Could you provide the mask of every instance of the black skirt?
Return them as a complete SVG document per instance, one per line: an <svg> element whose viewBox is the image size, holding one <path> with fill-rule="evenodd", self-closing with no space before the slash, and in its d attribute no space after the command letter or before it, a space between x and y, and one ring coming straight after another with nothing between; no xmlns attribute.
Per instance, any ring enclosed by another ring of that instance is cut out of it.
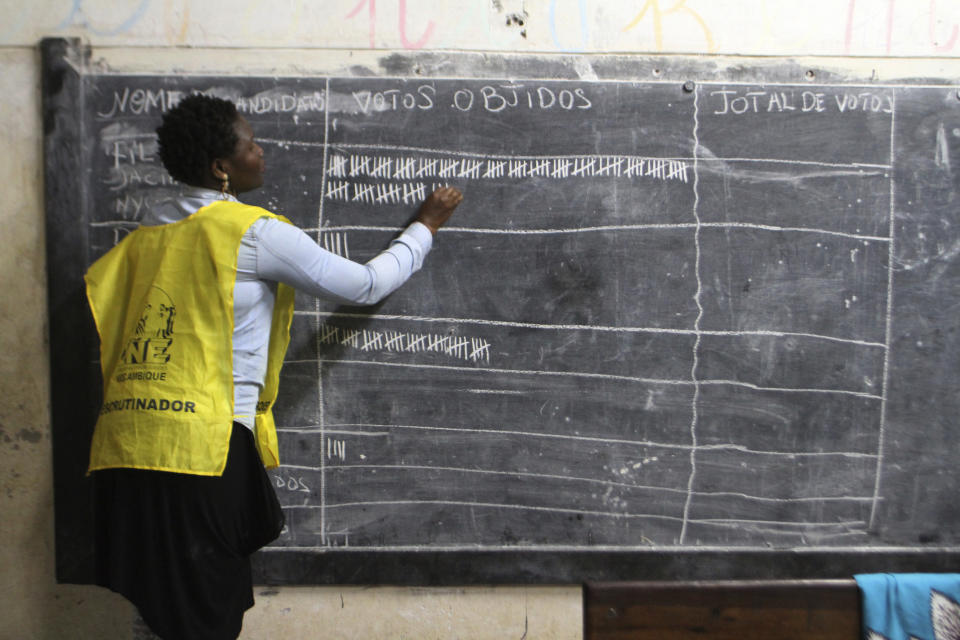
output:
<svg viewBox="0 0 960 640"><path fill-rule="evenodd" d="M271 483L256 450L250 429L234 423L227 463L222 477L212 477L132 469L111 469L94 472L96 515L96 583L123 595L138 608L142 618L162 638L172 640L218 640L238 637L244 612L254 605L249 555L278 537L285 520Z"/></svg>

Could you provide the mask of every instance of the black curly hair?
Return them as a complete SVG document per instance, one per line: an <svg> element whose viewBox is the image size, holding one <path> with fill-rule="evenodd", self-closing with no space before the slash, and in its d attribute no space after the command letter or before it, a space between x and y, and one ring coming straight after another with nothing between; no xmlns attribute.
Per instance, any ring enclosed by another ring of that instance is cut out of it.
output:
<svg viewBox="0 0 960 640"><path fill-rule="evenodd" d="M192 186L201 186L208 178L212 161L216 159L231 156L239 142L234 127L238 112L234 103L220 98L193 93L164 114L161 126L156 129L159 145L159 156L165 168L174 179Z"/></svg>

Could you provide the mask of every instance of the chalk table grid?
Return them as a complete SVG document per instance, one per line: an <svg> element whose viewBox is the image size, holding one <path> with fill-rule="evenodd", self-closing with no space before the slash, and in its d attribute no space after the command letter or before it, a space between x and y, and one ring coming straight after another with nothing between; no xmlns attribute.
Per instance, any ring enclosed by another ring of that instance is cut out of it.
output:
<svg viewBox="0 0 960 640"><path fill-rule="evenodd" d="M411 209L438 184L456 184L468 195L461 209L439 236L425 271L372 311L298 297L294 342L285 367L278 412L283 464L273 473L289 525L270 551L298 550L627 549L685 546L841 546L862 541L873 519L880 491L892 283L894 90L703 84L685 92L677 85L623 84L598 96L579 83L327 79L323 115L293 140L270 126L278 117L248 114L268 154L304 153L303 193L321 204L314 224L283 208L282 189L268 202L313 234L321 245L356 261L369 259L398 231L397 210ZM431 109L445 109L464 119L460 140L431 136ZM869 130L872 143L845 150L831 125ZM844 120L820 120L827 110L847 114ZM509 132L497 116L513 110Z"/></svg>
<svg viewBox="0 0 960 640"><path fill-rule="evenodd" d="M960 226L955 225L960 145L960 89L953 79L921 78L885 81L776 61L762 67L718 69L707 59L426 54L388 56L379 70L355 68L343 74L275 76L128 73L97 62L80 42L51 39L42 42L46 224L58 580L87 583L93 574L90 484L81 480L101 388L96 341L79 274L138 224L149 207L179 190L159 161L155 132L163 112L192 91L234 99L266 152L266 184L243 199L286 216L328 250L362 263L389 245L433 188L444 183L463 188L466 198L411 281L371 308L298 296L277 405L281 466L269 471L288 518L282 536L252 561L262 584L502 584L626 580L819 579L871 572L944 572L957 567L956 434Z"/></svg>

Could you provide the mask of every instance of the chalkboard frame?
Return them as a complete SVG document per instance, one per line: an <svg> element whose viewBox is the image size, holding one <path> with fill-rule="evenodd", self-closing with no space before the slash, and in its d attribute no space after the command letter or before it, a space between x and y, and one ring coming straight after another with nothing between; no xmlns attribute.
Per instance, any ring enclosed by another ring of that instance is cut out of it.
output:
<svg viewBox="0 0 960 640"><path fill-rule="evenodd" d="M366 551L358 548L309 551L269 549L254 555L255 581L268 584L364 584L443 585L536 583L549 584L648 579L690 580L760 578L783 579L839 578L865 572L960 571L960 549L932 542L916 547L875 547L745 550L710 548L561 549L473 551ZM41 42L48 292L50 314L51 414L53 436L57 579L62 582L89 583L93 578L90 481L85 477L86 453L98 407L100 382L96 340L82 287L87 227L70 206L90 185L83 159L84 136L77 124L77 111L83 108L83 75L102 72L90 66L91 49L76 40L46 39ZM579 78L585 67L594 78L627 78L653 75L696 81L713 77L718 71L708 59L619 56L481 56L468 54L422 53L385 56L379 72L358 68L357 75L428 77L449 64L477 77ZM782 78L795 80L813 72L796 62L780 60L770 67L724 70L731 80L764 82ZM817 69L817 81L850 81L843 73ZM943 79L918 79L918 83L952 86Z"/></svg>

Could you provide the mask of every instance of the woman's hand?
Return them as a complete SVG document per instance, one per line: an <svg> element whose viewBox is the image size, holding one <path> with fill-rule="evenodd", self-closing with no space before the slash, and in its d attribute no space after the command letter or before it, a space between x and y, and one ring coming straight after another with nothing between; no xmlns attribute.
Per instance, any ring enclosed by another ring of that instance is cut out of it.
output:
<svg viewBox="0 0 960 640"><path fill-rule="evenodd" d="M429 228L432 234L436 234L437 230L445 224L464 197L459 190L453 187L441 187L436 190L422 203L416 220Z"/></svg>

